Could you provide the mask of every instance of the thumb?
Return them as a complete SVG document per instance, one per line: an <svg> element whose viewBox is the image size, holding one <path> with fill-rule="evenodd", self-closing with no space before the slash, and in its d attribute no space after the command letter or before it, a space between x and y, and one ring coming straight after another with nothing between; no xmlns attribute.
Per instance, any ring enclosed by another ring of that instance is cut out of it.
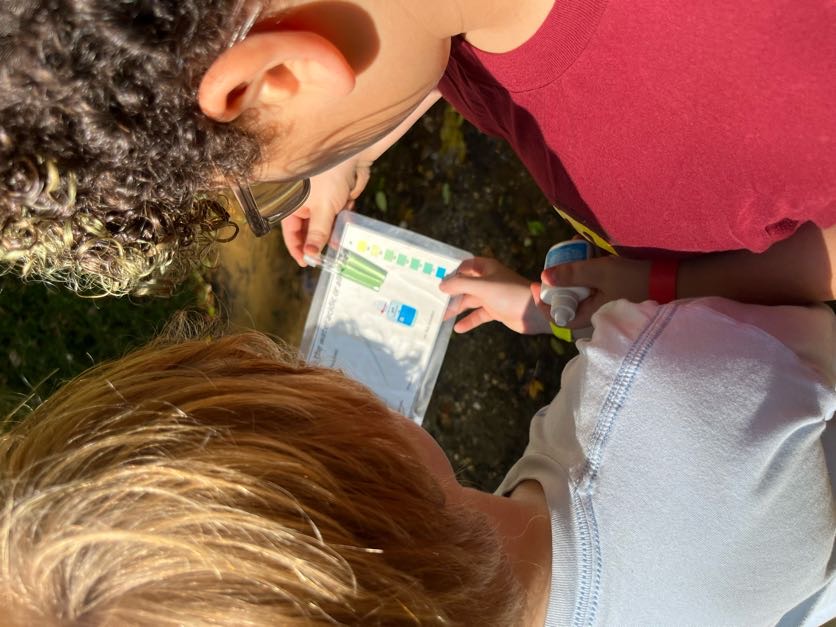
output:
<svg viewBox="0 0 836 627"><path fill-rule="evenodd" d="M328 241L332 230L335 217L331 212L312 212L309 222L303 251L307 254L315 255L320 253Z"/></svg>
<svg viewBox="0 0 836 627"><path fill-rule="evenodd" d="M347 199L339 193L327 194L328 189L323 189L324 194L318 194L309 201L310 216L308 222L304 248L305 254L319 254L330 238L336 216L343 207Z"/></svg>
<svg viewBox="0 0 836 627"><path fill-rule="evenodd" d="M529 286L533 299L535 304L539 306L543 302L541 298L542 285L536 282L532 282Z"/></svg>
<svg viewBox="0 0 836 627"><path fill-rule="evenodd" d="M284 242L289 253L296 263L302 267L306 265L303 255L303 251L306 235L306 231L308 219L308 210L304 207L281 221L281 226Z"/></svg>
<svg viewBox="0 0 836 627"><path fill-rule="evenodd" d="M305 241L304 252L308 254L317 254L321 252L330 237L336 215L345 208L349 201L349 190L345 173L346 168L353 168L353 163L349 162L342 164L311 178L311 191L307 205L310 214Z"/></svg>

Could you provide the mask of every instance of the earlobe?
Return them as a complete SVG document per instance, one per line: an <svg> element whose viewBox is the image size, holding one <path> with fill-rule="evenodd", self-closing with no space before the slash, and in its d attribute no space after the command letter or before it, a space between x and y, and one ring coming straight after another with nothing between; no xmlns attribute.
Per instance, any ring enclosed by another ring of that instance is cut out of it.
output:
<svg viewBox="0 0 836 627"><path fill-rule="evenodd" d="M208 69L201 82L198 93L198 104L208 117L221 122L230 122L247 110L265 104L280 104L296 97L312 95L316 97L325 96L331 98L347 95L353 90L355 78L354 72L340 51L326 39L314 33L298 31L272 31L252 34L223 53Z"/></svg>

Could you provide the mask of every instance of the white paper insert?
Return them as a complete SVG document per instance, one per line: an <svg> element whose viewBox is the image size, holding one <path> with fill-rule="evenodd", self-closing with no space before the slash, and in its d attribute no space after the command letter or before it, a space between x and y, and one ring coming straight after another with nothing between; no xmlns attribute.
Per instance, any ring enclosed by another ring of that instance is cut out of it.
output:
<svg viewBox="0 0 836 627"><path fill-rule="evenodd" d="M341 370L368 386L392 409L411 417L427 371L450 298L438 289L441 279L458 267L461 260L429 251L424 248L347 221L338 246L356 253L387 271L387 275L379 291L372 290L342 276L330 276L308 352L309 361Z"/></svg>

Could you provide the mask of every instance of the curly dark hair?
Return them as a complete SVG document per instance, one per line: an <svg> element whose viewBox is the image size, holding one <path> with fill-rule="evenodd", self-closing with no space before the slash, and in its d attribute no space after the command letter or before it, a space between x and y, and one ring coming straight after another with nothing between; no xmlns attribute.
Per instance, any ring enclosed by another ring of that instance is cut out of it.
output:
<svg viewBox="0 0 836 627"><path fill-rule="evenodd" d="M200 80L212 61L225 49L245 18L236 0L5 0L0 9L0 259L5 271L14 269L24 277L64 283L77 291L90 294L140 294L169 289L203 259L229 217L223 199L209 192L222 177L246 177L260 156L257 137L233 125L214 122L202 114L195 98Z"/></svg>

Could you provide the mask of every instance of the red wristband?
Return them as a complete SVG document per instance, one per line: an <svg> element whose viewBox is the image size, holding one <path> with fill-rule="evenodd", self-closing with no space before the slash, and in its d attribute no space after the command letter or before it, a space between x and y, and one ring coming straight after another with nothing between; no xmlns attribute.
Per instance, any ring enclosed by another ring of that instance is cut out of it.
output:
<svg viewBox="0 0 836 627"><path fill-rule="evenodd" d="M648 298L662 304L675 300L677 295L677 275L679 263L676 259L658 259L651 262L649 281Z"/></svg>

